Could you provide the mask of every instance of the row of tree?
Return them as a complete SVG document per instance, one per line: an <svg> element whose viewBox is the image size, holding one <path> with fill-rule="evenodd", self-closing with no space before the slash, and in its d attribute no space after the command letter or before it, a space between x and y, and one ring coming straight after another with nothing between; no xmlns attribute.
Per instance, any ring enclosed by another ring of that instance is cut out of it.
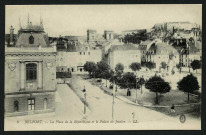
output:
<svg viewBox="0 0 206 135"><path fill-rule="evenodd" d="M130 67L135 73L135 74L132 72L128 72L124 73L124 65L120 63L116 64L115 71L111 70L109 65L105 62L101 61L96 64L93 62L86 62L84 66L85 71L88 71L90 77L104 79L106 79L106 87L107 85L107 80L108 80L113 84L113 88L115 84L116 86L116 91L118 86L121 88L133 89L132 88L140 89L140 87L142 92L142 85L145 85L145 88L150 90L151 92L155 92L156 94L156 104L158 104L158 93L164 94L165 93L169 92L171 89L170 84L164 80L164 79L159 76L153 76L146 81L145 81L143 77L137 78L138 71L142 68L142 64L136 62L131 64ZM185 77L176 84L178 84L177 88L180 90L188 93L188 102L189 100L189 94L199 89L199 85L196 77L191 74ZM148 67L153 67L151 63L150 63ZM146 64L147 66L147 63L143 63Z"/></svg>
<svg viewBox="0 0 206 135"><path fill-rule="evenodd" d="M131 43L138 44L142 41L148 40L147 39L146 31L140 31L142 32L128 34L124 36L126 37L123 38L123 42L126 43Z"/></svg>

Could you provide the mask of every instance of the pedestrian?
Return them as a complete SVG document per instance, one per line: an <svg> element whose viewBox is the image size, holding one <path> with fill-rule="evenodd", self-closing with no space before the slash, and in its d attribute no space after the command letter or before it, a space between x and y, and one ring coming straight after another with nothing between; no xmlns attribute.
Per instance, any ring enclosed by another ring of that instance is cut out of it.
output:
<svg viewBox="0 0 206 135"><path fill-rule="evenodd" d="M171 107L171 112L174 113L175 113L175 108L174 103Z"/></svg>
<svg viewBox="0 0 206 135"><path fill-rule="evenodd" d="M129 96L129 87L127 90L127 96Z"/></svg>

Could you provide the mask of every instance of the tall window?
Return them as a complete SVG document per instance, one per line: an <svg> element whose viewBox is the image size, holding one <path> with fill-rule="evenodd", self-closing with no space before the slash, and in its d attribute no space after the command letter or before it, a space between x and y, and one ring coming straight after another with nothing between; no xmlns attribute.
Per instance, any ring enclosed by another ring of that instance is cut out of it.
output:
<svg viewBox="0 0 206 135"><path fill-rule="evenodd" d="M29 38L29 44L34 44L34 37L31 35Z"/></svg>
<svg viewBox="0 0 206 135"><path fill-rule="evenodd" d="M37 78L37 64L33 63L29 63L27 64L26 65L26 80L36 80Z"/></svg>
<svg viewBox="0 0 206 135"><path fill-rule="evenodd" d="M19 108L19 102L18 101L14 101L14 112L18 112Z"/></svg>
<svg viewBox="0 0 206 135"><path fill-rule="evenodd" d="M35 99L28 99L28 110L34 110L35 108Z"/></svg>

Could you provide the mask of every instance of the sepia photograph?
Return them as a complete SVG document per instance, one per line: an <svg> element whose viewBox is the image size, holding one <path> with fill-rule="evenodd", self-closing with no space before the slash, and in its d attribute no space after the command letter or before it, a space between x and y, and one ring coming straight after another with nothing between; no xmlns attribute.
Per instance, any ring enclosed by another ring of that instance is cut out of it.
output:
<svg viewBox="0 0 206 135"><path fill-rule="evenodd" d="M51 131L110 130L201 130L201 115L202 73L202 4L196 4L105 4L97 5L99 4L74 5L5 5L5 33L4 94L4 131Z"/></svg>

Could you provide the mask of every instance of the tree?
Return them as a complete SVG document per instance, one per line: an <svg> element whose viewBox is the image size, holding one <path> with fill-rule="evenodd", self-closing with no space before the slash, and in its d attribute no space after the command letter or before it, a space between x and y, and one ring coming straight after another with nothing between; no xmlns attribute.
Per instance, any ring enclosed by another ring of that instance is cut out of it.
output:
<svg viewBox="0 0 206 135"><path fill-rule="evenodd" d="M109 72L110 68L110 67L105 61L101 61L97 63L97 68L95 76L96 76L100 78L104 78L104 75ZM105 74L105 72L106 72L106 73Z"/></svg>
<svg viewBox="0 0 206 135"><path fill-rule="evenodd" d="M128 73L125 73L119 81L119 86L122 88L130 88L128 89L132 88L136 88L136 78L135 74L131 72L126 72ZM139 90L139 85L137 86L138 88Z"/></svg>
<svg viewBox="0 0 206 135"><path fill-rule="evenodd" d="M116 78L115 73L112 69L110 72L110 74L111 76L109 81L113 83L115 80L116 82Z"/></svg>
<svg viewBox="0 0 206 135"><path fill-rule="evenodd" d="M142 77L140 78L138 83L139 83L141 90L141 94L142 92L142 86L145 82L144 78Z"/></svg>
<svg viewBox="0 0 206 135"><path fill-rule="evenodd" d="M141 64L137 62L135 62L131 64L130 67L134 72L139 71L141 68Z"/></svg>
<svg viewBox="0 0 206 135"><path fill-rule="evenodd" d="M95 63L93 62L87 61L84 65L84 70L89 72L89 74L90 78L92 73L93 73L93 76L97 67Z"/></svg>
<svg viewBox="0 0 206 135"><path fill-rule="evenodd" d="M178 84L177 87L180 91L187 92L188 96L188 102L189 100L189 94L199 89L200 88L198 82L197 78L194 76L192 75L194 74L189 74L191 75L188 75L181 80L176 84Z"/></svg>
<svg viewBox="0 0 206 135"><path fill-rule="evenodd" d="M141 69L141 64L137 62L135 62L131 64L130 67L136 73L136 77L137 77L137 71L139 71ZM136 101L137 101L137 82L136 82ZM137 80L136 81L137 81Z"/></svg>
<svg viewBox="0 0 206 135"><path fill-rule="evenodd" d="M107 86L107 80L111 78L113 74L113 71L111 70L107 70L103 72L102 77L102 78L106 79L106 88Z"/></svg>
<svg viewBox="0 0 206 135"><path fill-rule="evenodd" d="M166 69L167 67L167 66L166 62L162 61L164 62L161 62L161 68Z"/></svg>
<svg viewBox="0 0 206 135"><path fill-rule="evenodd" d="M138 44L142 41L148 40L147 39L146 30L142 30L142 31L137 32L139 33L134 33L125 35L125 37L123 39L124 43L131 43Z"/></svg>
<svg viewBox="0 0 206 135"><path fill-rule="evenodd" d="M191 66L194 71L195 69L197 74L197 69L200 69L201 67L201 62L198 60L194 60L193 62L192 60Z"/></svg>
<svg viewBox="0 0 206 135"><path fill-rule="evenodd" d="M115 70L117 74L117 72L123 73L124 69L124 65L120 63L116 64Z"/></svg>
<svg viewBox="0 0 206 135"><path fill-rule="evenodd" d="M119 83L120 79L122 76L122 74L124 70L124 65L120 63L119 63L117 64L116 65L115 70L116 72L114 76L114 81L116 85L116 92L117 90L117 83Z"/></svg>
<svg viewBox="0 0 206 135"><path fill-rule="evenodd" d="M156 94L156 104L158 104L158 93L165 93L169 92L171 88L168 82L165 82L165 80L158 76L154 76L150 78L148 79L150 80L146 81L145 86L145 88L149 89L151 92L155 92Z"/></svg>
<svg viewBox="0 0 206 135"><path fill-rule="evenodd" d="M151 70L151 69L155 68L156 64L152 62L147 62L146 61L145 66Z"/></svg>
<svg viewBox="0 0 206 135"><path fill-rule="evenodd" d="M97 75L94 75L100 78L106 79L106 88L107 86L107 78L108 80L111 76L110 66L104 61L101 61L97 63L97 69L95 73Z"/></svg>

